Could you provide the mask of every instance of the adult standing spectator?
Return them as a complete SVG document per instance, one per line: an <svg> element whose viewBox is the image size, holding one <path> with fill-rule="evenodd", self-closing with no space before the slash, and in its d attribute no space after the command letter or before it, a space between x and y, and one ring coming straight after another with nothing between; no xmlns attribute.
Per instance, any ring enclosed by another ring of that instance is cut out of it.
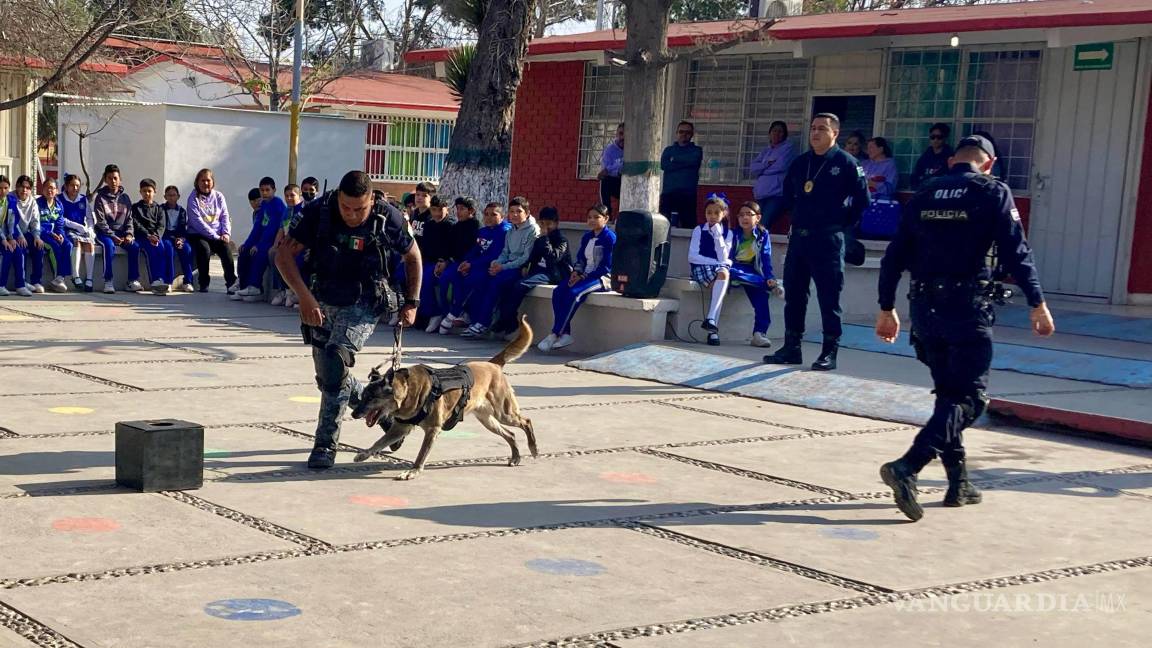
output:
<svg viewBox="0 0 1152 648"><path fill-rule="evenodd" d="M802 364L801 342L804 334L810 282L815 282L822 320L823 346L820 356L811 367L816 370L835 370L839 341L842 333L840 295L844 281L845 232L851 231L870 202L863 171L853 157L836 145L840 122L836 114L820 113L813 118L810 128L810 150L799 156L792 164L785 179L783 194L792 213L792 226L784 269L785 305L785 343L776 353L764 357L764 362L772 364Z"/></svg>
<svg viewBox="0 0 1152 648"><path fill-rule="evenodd" d="M898 185L899 173L896 163L892 155L892 150L886 139L882 137L875 137L867 141L866 149L868 158L861 163L873 199L890 199L894 197Z"/></svg>
<svg viewBox="0 0 1152 648"><path fill-rule="evenodd" d="M784 203L783 192L783 182L790 164L796 156L793 144L788 138L787 125L782 121L773 121L770 126L769 135L770 145L751 161L750 172L755 178L753 194L761 209L761 214L766 228L770 228L781 212Z"/></svg>
<svg viewBox="0 0 1152 648"><path fill-rule="evenodd" d="M234 261L230 247L231 222L225 198L215 187L213 172L207 168L203 168L196 174L193 191L187 200L188 240L193 247L198 271L199 292L207 292L210 284L209 263L212 253L218 256L224 271L227 293L232 296L238 287Z"/></svg>
<svg viewBox="0 0 1152 648"><path fill-rule="evenodd" d="M678 227L693 228L697 226L696 208L700 169L703 161L703 149L692 142L694 135L694 125L687 121L681 121L677 126L677 137L675 143L665 148L661 157L661 169L663 173L662 191L659 202L659 211Z"/></svg>
<svg viewBox="0 0 1152 648"><path fill-rule="evenodd" d="M598 174L600 197L600 203L606 205L611 210L613 206L612 199L616 198L616 207L618 211L621 192L621 177L624 158L624 147L625 127L624 123L620 123L617 127L614 140L605 147L601 156L601 168Z"/></svg>
<svg viewBox="0 0 1152 648"><path fill-rule="evenodd" d="M854 158L861 161L867 158L865 149L866 139L865 135L860 130L854 130L848 134L844 141L843 149Z"/></svg>
<svg viewBox="0 0 1152 648"><path fill-rule="evenodd" d="M408 328L414 324L422 278L421 254L410 233L402 213L384 201L373 201L370 177L362 171L350 171L342 177L339 188L306 204L300 214L295 216L276 256L276 264L288 286L298 295L304 340L311 345L317 384L322 395L313 449L307 462L310 469L332 468L345 407L358 401L363 386L348 372L355 362L355 356L373 333L380 318L398 310L398 325ZM394 253L402 256L406 279L402 307L390 286L388 260ZM294 259L308 249L315 275L307 286ZM386 429L393 423L387 418L380 423Z"/></svg>
<svg viewBox="0 0 1152 648"><path fill-rule="evenodd" d="M1054 333L1054 324L1045 302L1032 256L1009 187L989 177L995 161L993 144L982 136L969 136L959 141L950 170L916 194L906 208L899 228L882 261L879 283L879 313L875 329L880 339L893 344L899 336L900 323L894 308L897 288L903 271L911 271L910 306L912 325L911 341L918 359L929 367L934 382L934 412L902 458L881 466L881 477L893 490L897 507L913 522L921 518L924 511L917 500L916 475L931 461L939 456L949 479L943 505L956 507L981 502L981 493L968 482L962 432L984 412L989 401L985 392L993 351L991 328L994 318L992 304L998 292L985 259L994 243L1001 263L1011 273L1031 308L1032 331L1043 337Z"/></svg>
<svg viewBox="0 0 1152 648"><path fill-rule="evenodd" d="M934 123L929 130L929 146L918 159L914 167L911 177L911 185L913 189L919 189L927 180L945 174L948 169L948 162L954 151L948 142L951 132L951 127L944 123Z"/></svg>

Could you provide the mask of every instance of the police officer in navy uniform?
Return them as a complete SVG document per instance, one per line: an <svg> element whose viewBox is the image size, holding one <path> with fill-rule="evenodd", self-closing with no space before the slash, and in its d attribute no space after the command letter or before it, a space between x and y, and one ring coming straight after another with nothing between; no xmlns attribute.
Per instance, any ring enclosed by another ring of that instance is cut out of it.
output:
<svg viewBox="0 0 1152 648"><path fill-rule="evenodd" d="M361 171L351 171L343 177L338 188L308 203L294 219L276 257L276 264L288 285L298 294L304 340L312 345L317 384L321 392L321 403L313 450L308 460L308 468L325 469L333 466L344 408L358 399L362 386L348 371L354 366L355 356L374 331L379 318L399 311L399 326L413 326L421 284L421 257L401 212L382 200L374 200L369 176ZM396 295L389 283L388 258L393 253L401 254L406 278L402 296ZM311 282L306 284L294 260L303 250L310 250ZM380 423L386 428L390 421Z"/></svg>
<svg viewBox="0 0 1152 648"><path fill-rule="evenodd" d="M804 333L810 282L815 283L822 319L823 345L821 354L811 368L818 370L836 369L837 352L842 331L840 297L844 282L845 233L852 230L870 201L866 178L857 160L836 145L840 127L839 117L830 113L820 113L813 118L810 128L810 149L792 162L784 180L783 195L785 207L791 209L791 230L783 277L785 293L785 342L778 351L764 357L764 363L793 365L803 363L801 345Z"/></svg>
<svg viewBox="0 0 1152 648"><path fill-rule="evenodd" d="M994 319L992 301L1000 289L987 266L987 256L994 243L1000 263L1014 278L1031 308L1030 317L1034 333L1046 337L1054 332L1053 320L1046 306L1031 253L1009 188L989 175L995 162L993 144L979 135L961 139L946 174L930 180L905 207L900 226L883 259L879 282L879 312L875 333L888 344L896 341L901 326L894 308L897 287L904 270L911 271L910 304L912 327L910 336L918 359L929 367L934 382L935 404L933 413L902 458L882 465L881 477L893 490L897 506L913 522L921 518L924 512L917 499L916 478L921 469L938 456L943 464L949 481L943 505L956 507L981 502L981 494L967 479L962 432L984 412L988 402L985 392L993 350L991 329Z"/></svg>

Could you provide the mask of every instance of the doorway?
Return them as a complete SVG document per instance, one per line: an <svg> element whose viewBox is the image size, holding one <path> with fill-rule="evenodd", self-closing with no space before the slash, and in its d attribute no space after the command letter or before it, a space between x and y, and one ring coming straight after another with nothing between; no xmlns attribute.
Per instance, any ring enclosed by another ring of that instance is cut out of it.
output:
<svg viewBox="0 0 1152 648"><path fill-rule="evenodd" d="M865 139L872 138L875 125L876 109L876 95L835 95L813 96L812 101L812 115L825 112L837 115L840 120L840 140L838 144L842 145L845 138L852 132L857 130L864 134Z"/></svg>

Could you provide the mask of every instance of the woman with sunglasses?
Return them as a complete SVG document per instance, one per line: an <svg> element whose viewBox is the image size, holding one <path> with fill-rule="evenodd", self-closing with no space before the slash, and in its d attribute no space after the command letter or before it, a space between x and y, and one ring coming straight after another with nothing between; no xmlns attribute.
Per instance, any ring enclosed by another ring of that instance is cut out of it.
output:
<svg viewBox="0 0 1152 648"><path fill-rule="evenodd" d="M929 140L931 145L921 155L915 165L911 178L912 189L917 189L930 179L946 172L949 166L948 162L953 154L953 148L948 144L951 128L945 123L935 123L930 128Z"/></svg>

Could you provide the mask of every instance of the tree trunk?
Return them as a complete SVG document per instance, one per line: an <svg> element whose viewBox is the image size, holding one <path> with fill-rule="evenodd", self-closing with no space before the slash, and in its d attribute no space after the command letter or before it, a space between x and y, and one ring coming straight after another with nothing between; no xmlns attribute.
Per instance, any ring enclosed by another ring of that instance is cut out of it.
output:
<svg viewBox="0 0 1152 648"><path fill-rule="evenodd" d="M458 196L471 196L481 204L491 201L505 203L508 197L514 102L521 80L534 14L533 0L492 0L478 34L475 56L470 67L467 82L452 137L439 193L451 199Z"/></svg>
<svg viewBox="0 0 1152 648"><path fill-rule="evenodd" d="M627 28L624 107L625 121L625 145L620 206L621 210L644 210L657 212L661 179L659 163L665 122L665 87L668 65L671 60L666 47L670 11L672 0L624 0Z"/></svg>

